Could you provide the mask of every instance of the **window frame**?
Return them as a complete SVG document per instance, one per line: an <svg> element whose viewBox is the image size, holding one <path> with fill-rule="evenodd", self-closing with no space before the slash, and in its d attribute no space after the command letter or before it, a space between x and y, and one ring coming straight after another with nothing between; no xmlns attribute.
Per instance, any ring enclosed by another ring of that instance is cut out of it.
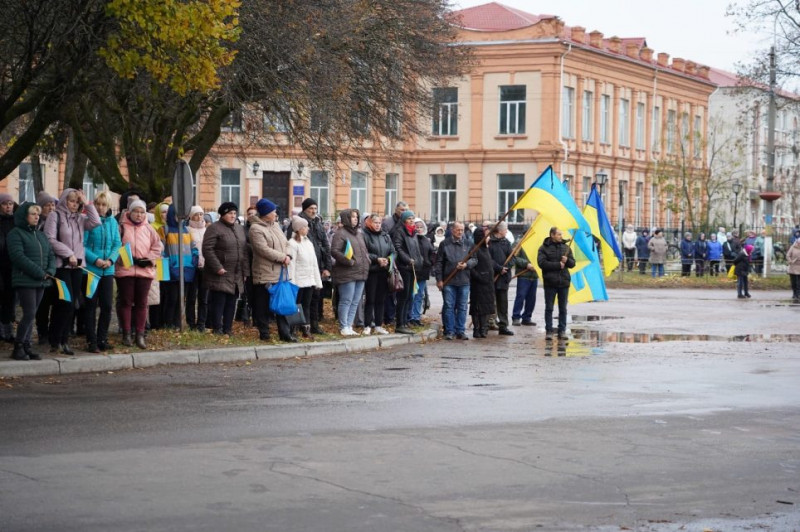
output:
<svg viewBox="0 0 800 532"><path fill-rule="evenodd" d="M433 95L434 105L432 121L432 136L458 136L458 87L442 87L433 89Z"/></svg>
<svg viewBox="0 0 800 532"><path fill-rule="evenodd" d="M574 87L564 86L562 88L562 109L561 122L562 138L571 139L569 140L575 139L575 91Z"/></svg>
<svg viewBox="0 0 800 532"><path fill-rule="evenodd" d="M593 140L593 102L594 95L592 91L584 90L583 98L582 121L582 140L589 142Z"/></svg>
<svg viewBox="0 0 800 532"><path fill-rule="evenodd" d="M500 135L524 135L526 131L527 89L527 85L501 85L499 88L499 110L498 117L499 125L498 130ZM525 91L523 99L510 99L511 96L504 96L504 91L509 92L513 89ZM513 115L514 126L512 131L511 125L512 115Z"/></svg>
<svg viewBox="0 0 800 532"><path fill-rule="evenodd" d="M350 195L350 207L356 209L362 214L366 212L367 208L368 173L355 170L351 170ZM363 186L356 186L356 177L359 177L359 185L361 185L361 181L363 178Z"/></svg>
<svg viewBox="0 0 800 532"><path fill-rule="evenodd" d="M636 149L640 150L644 150L646 146L645 124L646 122L646 106L644 102L637 102L636 111L636 129L635 134L636 138L635 141Z"/></svg>
<svg viewBox="0 0 800 532"><path fill-rule="evenodd" d="M229 201L239 205L241 204L242 184L241 174L242 172L240 168L221 168L220 173L220 204ZM235 185L224 183L226 172L229 178L235 175L239 183ZM235 189L239 193L235 196L232 194Z"/></svg>
<svg viewBox="0 0 800 532"><path fill-rule="evenodd" d="M431 212L431 217L435 222L439 222L443 221L448 222L455 221L456 217L457 183L457 174L430 174ZM450 178L452 178L452 188L438 188L436 183L437 179L444 181ZM447 213L446 217L442 218L442 200L445 200Z"/></svg>
<svg viewBox="0 0 800 532"><path fill-rule="evenodd" d="M324 219L329 216L330 194L330 185L328 172L324 170L312 170L310 173L309 197L317 201L319 216Z"/></svg>
<svg viewBox="0 0 800 532"><path fill-rule="evenodd" d="M497 175L497 213L504 213L508 211L524 193L526 189L525 184L525 174L519 173L502 173ZM518 209L508 214L506 221L509 223L524 223L524 209ZM510 183L518 186L504 186L503 180L507 182L513 180L518 180L518 183Z"/></svg>
<svg viewBox="0 0 800 532"><path fill-rule="evenodd" d="M600 122L600 143L602 144L611 145L611 96L606 94L602 94L601 97Z"/></svg>
<svg viewBox="0 0 800 532"><path fill-rule="evenodd" d="M618 140L618 145L621 147L630 148L630 100L626 98L620 98L619 117Z"/></svg>

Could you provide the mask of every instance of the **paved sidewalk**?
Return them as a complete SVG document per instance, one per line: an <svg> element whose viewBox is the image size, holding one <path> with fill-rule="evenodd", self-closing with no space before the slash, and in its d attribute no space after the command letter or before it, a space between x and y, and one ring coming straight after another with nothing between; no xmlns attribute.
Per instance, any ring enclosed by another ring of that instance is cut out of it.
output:
<svg viewBox="0 0 800 532"><path fill-rule="evenodd" d="M300 357L352 353L382 349L414 343L422 343L436 339L438 332L437 326L433 327L413 335L395 334L380 336L363 336L338 340L306 343L270 345L260 345L240 347L162 351L145 351L123 354L97 355L91 354L71 356L48 357L40 361L24 361L6 360L0 361L0 378L105 372L172 364L228 363L272 359L290 359Z"/></svg>

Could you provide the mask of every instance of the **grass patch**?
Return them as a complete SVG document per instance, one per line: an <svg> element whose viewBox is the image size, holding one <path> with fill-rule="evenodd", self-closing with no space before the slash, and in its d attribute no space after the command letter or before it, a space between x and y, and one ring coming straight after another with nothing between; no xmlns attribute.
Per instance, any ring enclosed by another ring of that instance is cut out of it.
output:
<svg viewBox="0 0 800 532"><path fill-rule="evenodd" d="M736 290L736 279L728 279L726 275L697 277L693 275L689 277L682 277L680 273L669 273L662 277L652 278L649 271L644 276L635 271L623 273L621 281L619 272L612 273L605 281L608 288L632 289L637 288L681 288L720 289ZM776 274L764 278L751 273L749 277L750 290L791 290L788 274Z"/></svg>

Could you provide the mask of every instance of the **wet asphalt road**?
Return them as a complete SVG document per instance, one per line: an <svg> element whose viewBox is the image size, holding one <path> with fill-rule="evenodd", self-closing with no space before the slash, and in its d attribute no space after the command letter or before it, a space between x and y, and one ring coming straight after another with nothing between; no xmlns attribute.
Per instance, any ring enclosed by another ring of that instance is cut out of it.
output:
<svg viewBox="0 0 800 532"><path fill-rule="evenodd" d="M0 386L0 530L126 531L149 530L379 531L646 530L800 530L800 307L789 305L783 293L758 293L752 301L740 301L721 291L612 291L610 302L573 306L570 341L546 343L540 327L516 327L517 335L464 342L436 342L371 353L235 365L181 366L96 375L11 380ZM533 319L541 324L541 306Z"/></svg>

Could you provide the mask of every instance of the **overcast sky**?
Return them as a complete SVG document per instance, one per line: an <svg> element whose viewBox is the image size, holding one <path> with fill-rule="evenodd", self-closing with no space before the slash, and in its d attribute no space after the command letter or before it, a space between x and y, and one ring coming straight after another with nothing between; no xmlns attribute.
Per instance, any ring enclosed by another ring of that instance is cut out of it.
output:
<svg viewBox="0 0 800 532"><path fill-rule="evenodd" d="M725 13L730 0L676 0L666 1L640 0L636 2L629 0L503 0L499 3L530 13L557 15L569 26L585 26L587 31L600 30L605 36L634 37L645 37L649 46L657 53L662 52L716 68L736 72L736 63L750 60L754 48L769 47L769 38L731 33L735 24ZM476 6L488 3L484 0L452 0L456 9Z"/></svg>

